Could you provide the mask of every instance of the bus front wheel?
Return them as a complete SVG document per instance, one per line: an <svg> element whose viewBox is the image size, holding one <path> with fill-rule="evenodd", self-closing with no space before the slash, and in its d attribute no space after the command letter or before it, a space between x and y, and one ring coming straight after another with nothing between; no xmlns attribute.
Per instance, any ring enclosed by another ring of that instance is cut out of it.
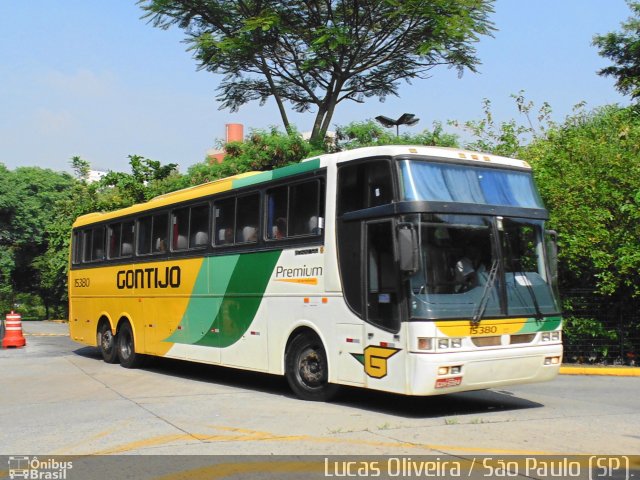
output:
<svg viewBox="0 0 640 480"><path fill-rule="evenodd" d="M118 362L118 352L116 344L117 340L117 337L113 335L109 324L105 321L103 321L98 329L97 336L97 344L102 357L105 362L113 364Z"/></svg>
<svg viewBox="0 0 640 480"><path fill-rule="evenodd" d="M142 365L143 361L143 354L136 353L135 348L134 338L131 326L128 322L124 322L119 329L117 336L117 347L118 357L122 366L126 368L136 368Z"/></svg>
<svg viewBox="0 0 640 480"><path fill-rule="evenodd" d="M286 357L286 378L291 388L296 395L305 400L316 401L328 401L336 395L339 387L328 382L328 365L326 353L321 341L317 336L309 333L303 333L295 337L290 344Z"/></svg>

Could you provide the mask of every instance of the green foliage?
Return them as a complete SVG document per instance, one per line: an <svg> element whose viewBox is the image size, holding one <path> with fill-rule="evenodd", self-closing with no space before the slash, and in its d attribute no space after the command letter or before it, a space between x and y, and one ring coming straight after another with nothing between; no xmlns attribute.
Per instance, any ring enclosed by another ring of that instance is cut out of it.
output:
<svg viewBox="0 0 640 480"><path fill-rule="evenodd" d="M145 202L158 195L183 188L183 181L177 171L176 164L163 165L159 162L136 155L128 155L131 173L109 171L98 183L100 198L98 209L107 211L125 207L137 203Z"/></svg>
<svg viewBox="0 0 640 480"><path fill-rule="evenodd" d="M70 175L36 167L23 167L10 171L0 165L0 186L3 192L0 198L0 306L4 311L12 307L19 292L29 295L38 295L47 308L57 298L56 294L43 279L43 260L48 247L49 236L48 231L56 226L54 208L57 203L69 198L70 188L75 181Z"/></svg>
<svg viewBox="0 0 640 480"><path fill-rule="evenodd" d="M316 141L323 141L337 105L344 101L364 102L364 98L397 95L400 82L426 78L433 67L443 65L458 69L460 75L465 68L474 72L479 63L474 46L480 36L491 34L494 29L488 18L492 11L493 0L418 0L363 2L352 0L249 2L213 0L205 2L189 2L177 0L138 0L139 4L152 24L163 29L175 25L185 30L188 43L202 69L223 75L218 97L222 107L234 111L248 102L259 101L261 105L272 98L276 101L286 130L290 127L285 107L287 101L297 112L317 111L311 136Z"/></svg>
<svg viewBox="0 0 640 480"><path fill-rule="evenodd" d="M343 127L338 127L336 131L336 148L339 150L344 150L362 147L385 145L421 145L451 147L458 146L458 139L456 135L445 133L441 124L434 121L433 131L425 130L418 134L403 133L402 135L398 136L388 129L382 127L376 122L372 120L367 120L362 122L353 122Z"/></svg>
<svg viewBox="0 0 640 480"><path fill-rule="evenodd" d="M563 329L563 333L569 344L576 345L581 345L582 356L576 359L579 363L590 361L600 361L607 358L609 354L609 344L618 340L618 333L612 329L607 329L601 321L595 318L583 317L578 317L570 315L564 317Z"/></svg>
<svg viewBox="0 0 640 480"><path fill-rule="evenodd" d="M596 35L593 39L593 45L599 48L600 55L611 60L613 65L601 69L598 73L604 76L610 76L616 78L616 87L622 94L629 95L634 99L640 98L640 2L628 0L627 3L633 14L627 21L622 23L620 32L612 32L602 35Z"/></svg>
<svg viewBox="0 0 640 480"><path fill-rule="evenodd" d="M538 138L522 151L522 158L532 164L539 189L551 216L549 226L559 232L560 259L563 270L561 279L565 285L596 287L603 294L622 298L626 295L640 295L640 223L638 219L640 203L640 115L636 109L607 106L588 112L580 111L567 118L564 123L547 131L544 138Z"/></svg>
<svg viewBox="0 0 640 480"><path fill-rule="evenodd" d="M192 166L188 171L187 176L192 185L203 183L250 171L265 171L295 163L315 153L310 143L304 140L300 134L291 128L288 133L282 133L272 126L271 130L253 130L244 142L232 142L225 145L226 155L224 160L221 164L207 162Z"/></svg>
<svg viewBox="0 0 640 480"><path fill-rule="evenodd" d="M523 148L532 140L544 134L547 129L551 128L555 125L551 120L551 106L545 102L535 113L533 103L525 98L523 90L518 93L511 95L515 102L519 113L526 119L526 126L514 119L496 124L491 108L491 102L488 98L483 100L483 108L484 118L480 120L471 120L463 122L454 121L448 123L467 132L472 135L472 141L466 143L465 147L472 150L510 157L519 157ZM534 113L536 114L535 124L531 117Z"/></svg>

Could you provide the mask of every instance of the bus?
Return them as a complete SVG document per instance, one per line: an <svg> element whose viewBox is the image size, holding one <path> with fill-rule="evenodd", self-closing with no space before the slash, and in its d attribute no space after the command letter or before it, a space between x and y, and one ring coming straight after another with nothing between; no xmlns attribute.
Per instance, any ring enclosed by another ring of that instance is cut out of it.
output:
<svg viewBox="0 0 640 480"><path fill-rule="evenodd" d="M562 359L561 309L558 300L555 233L544 229L548 216L535 186L530 166L525 161L458 149L418 146L377 146L323 155L270 171L245 173L156 197L150 201L116 211L83 215L73 223L69 275L69 322L71 339L98 348L104 361L133 369L152 356L206 363L285 376L295 395L307 400L330 400L343 385L417 396L467 391L554 379Z"/></svg>

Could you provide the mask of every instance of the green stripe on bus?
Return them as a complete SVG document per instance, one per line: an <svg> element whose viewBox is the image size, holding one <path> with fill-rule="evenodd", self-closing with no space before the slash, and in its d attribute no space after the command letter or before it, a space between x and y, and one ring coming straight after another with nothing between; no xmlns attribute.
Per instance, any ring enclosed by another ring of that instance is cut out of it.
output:
<svg viewBox="0 0 640 480"><path fill-rule="evenodd" d="M181 329L176 331L164 341L177 343L192 344L197 342L208 333L220 309L228 286L240 256L235 254L230 256L210 257L204 261L197 277L188 306L180 323Z"/></svg>
<svg viewBox="0 0 640 480"><path fill-rule="evenodd" d="M559 316L553 316L551 317L546 317L542 320L537 320L533 318L528 318L526 323L523 326L517 333L532 333L540 331L550 331L555 330L559 327L562 318Z"/></svg>
<svg viewBox="0 0 640 480"><path fill-rule="evenodd" d="M240 255L229 281L224 296L216 309L215 318L204 336L194 343L200 345L224 348L236 343L246 332L253 321L259 307L276 264L282 251L272 251L270 252L252 253ZM214 260L210 272L213 278L217 273Z"/></svg>
<svg viewBox="0 0 640 480"><path fill-rule="evenodd" d="M234 189L257 184L271 180L278 179L302 173L316 169L320 167L320 159L316 158L311 160L296 164L291 165L284 167L239 179L233 180L232 187Z"/></svg>

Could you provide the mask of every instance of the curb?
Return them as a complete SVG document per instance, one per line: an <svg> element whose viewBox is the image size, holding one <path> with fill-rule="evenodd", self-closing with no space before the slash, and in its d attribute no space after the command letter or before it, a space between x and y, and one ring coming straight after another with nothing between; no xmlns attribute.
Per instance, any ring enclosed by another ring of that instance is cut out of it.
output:
<svg viewBox="0 0 640 480"><path fill-rule="evenodd" d="M588 375L611 376L640 377L640 368L636 367L610 367L588 366L561 366L559 373L565 375Z"/></svg>

